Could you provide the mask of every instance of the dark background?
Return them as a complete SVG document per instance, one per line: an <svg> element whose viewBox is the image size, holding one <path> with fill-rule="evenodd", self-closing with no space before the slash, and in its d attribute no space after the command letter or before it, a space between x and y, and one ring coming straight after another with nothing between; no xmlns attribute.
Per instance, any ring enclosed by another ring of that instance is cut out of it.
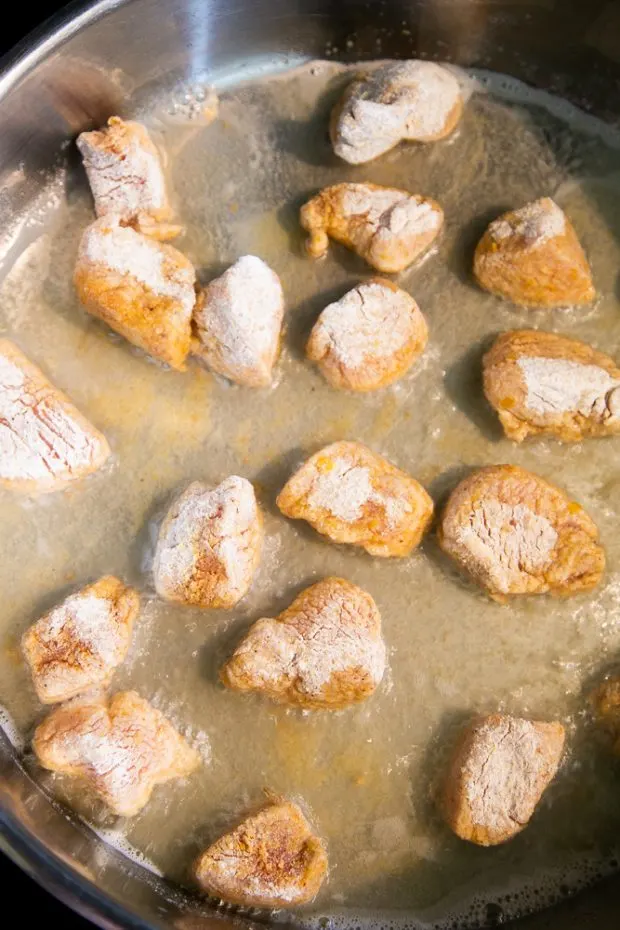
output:
<svg viewBox="0 0 620 930"><path fill-rule="evenodd" d="M42 889L0 853L0 885L7 894L10 888L11 901L20 901L20 922L27 930L40 926L58 927L62 930L93 930L93 925L77 916ZM40 0L39 4L11 4L10 16L3 17L2 28L0 32L0 55L4 55L25 35L66 4L55 0Z"/></svg>

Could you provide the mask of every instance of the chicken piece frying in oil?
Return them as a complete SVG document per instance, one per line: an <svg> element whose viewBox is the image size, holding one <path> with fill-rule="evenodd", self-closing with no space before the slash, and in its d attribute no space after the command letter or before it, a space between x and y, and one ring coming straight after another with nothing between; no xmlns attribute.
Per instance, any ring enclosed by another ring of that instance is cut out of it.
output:
<svg viewBox="0 0 620 930"><path fill-rule="evenodd" d="M327 874L328 862L324 846L297 805L287 800L274 800L257 813L248 817L235 829L224 835L202 853L195 865L195 875L200 888L212 897L234 904L263 908L286 908L310 902L315 898Z"/></svg>
<svg viewBox="0 0 620 930"><path fill-rule="evenodd" d="M9 340L0 339L0 484L11 489L32 493L50 492L63 489L70 483L101 468L110 455L110 448L104 436L90 424L65 395L50 383L41 370L36 366Z"/></svg>
<svg viewBox="0 0 620 930"><path fill-rule="evenodd" d="M330 237L354 251L376 270L383 273L395 273L403 270L426 253L438 236L443 225L443 212L437 201L394 188L384 187L370 183L340 183L324 189L301 208L300 219L302 227L308 232L307 251L312 258L320 258L327 253Z"/></svg>
<svg viewBox="0 0 620 930"><path fill-rule="evenodd" d="M600 581L605 565L604 551L599 542L597 527L579 504L573 501L561 490L538 476L519 467L498 464L476 470L462 481L452 493L442 515L439 530L439 542L445 552L497 601L504 601L507 596L548 593L565 596L592 589Z"/></svg>
<svg viewBox="0 0 620 930"><path fill-rule="evenodd" d="M613 750L615 754L620 756L620 673L608 677L598 686L590 696L590 702L599 725L606 730L613 742Z"/></svg>
<svg viewBox="0 0 620 930"><path fill-rule="evenodd" d="M134 816L146 805L156 785L191 774L200 764L199 755L179 734L168 720L147 701L130 691L117 693L109 700L99 695L77 698L54 709L36 729L33 741L33 749L40 764L48 770L81 779L116 815L127 817Z"/></svg>
<svg viewBox="0 0 620 930"><path fill-rule="evenodd" d="M259 562L262 540L262 519L252 484L244 478L231 476L213 488L199 482L192 483L172 504L161 526L154 561L154 576L157 593L164 599L202 608L232 608L248 592Z"/></svg>
<svg viewBox="0 0 620 930"><path fill-rule="evenodd" d="M429 335L426 321L414 299L390 281L374 278L360 284L323 310L313 328L306 349L307 358L317 363L326 380L335 388L359 391L372 391L388 385L402 377L424 350Z"/></svg>
<svg viewBox="0 0 620 930"><path fill-rule="evenodd" d="M482 846L498 845L512 838L527 826L543 793L557 772L564 746L565 732L562 724L533 721L504 714L496 714L474 720L463 732L453 754L440 801L443 814L448 826L461 838Z"/></svg>
<svg viewBox="0 0 620 930"><path fill-rule="evenodd" d="M112 576L104 576L94 583L71 595L32 625L22 637L22 650L31 672L37 695L42 703L49 704L67 700L95 686L102 686L109 682L116 667L122 663L130 646L133 623L139 610L139 594Z"/></svg>
<svg viewBox="0 0 620 930"><path fill-rule="evenodd" d="M382 155L403 141L430 142L444 138L454 130L462 114L463 102L458 81L449 70L433 62L420 60L390 62L356 78L347 89L342 99L334 108L331 121L331 137L335 153L349 164L362 164Z"/></svg>
<svg viewBox="0 0 620 930"><path fill-rule="evenodd" d="M474 258L474 275L482 288L515 304L533 308L552 308L588 305L595 297L590 267L573 227L563 211L549 198L542 198L517 210L507 212L491 223L477 246Z"/></svg>
<svg viewBox="0 0 620 930"><path fill-rule="evenodd" d="M278 702L305 709L337 710L362 701L372 694L380 683L385 669L386 653L381 633L380 614L372 597L356 585L339 578L330 577L304 590L283 613L274 619L261 619L252 626L220 673L221 680L229 688L243 692L256 691Z"/></svg>
<svg viewBox="0 0 620 930"><path fill-rule="evenodd" d="M483 360L484 388L488 400L497 411L506 435L519 443L530 435L552 435L565 442L579 441L586 437L598 437L620 433L620 372L612 358L577 340L547 332L522 330L501 334Z"/></svg>
<svg viewBox="0 0 620 930"><path fill-rule="evenodd" d="M324 448L308 459L288 481L277 498L277 504L282 513L289 518L306 520L320 533L335 542L361 546L372 556L406 556L418 545L432 518L433 502L423 487L413 478L360 443L340 441Z"/></svg>
<svg viewBox="0 0 620 930"><path fill-rule="evenodd" d="M104 322L134 345L178 370L183 370L190 347L192 314L196 298L194 269L188 259L172 246L159 243L129 227L121 226L118 217L103 217L90 225L84 232L79 249L74 278L79 299L87 311Z"/></svg>

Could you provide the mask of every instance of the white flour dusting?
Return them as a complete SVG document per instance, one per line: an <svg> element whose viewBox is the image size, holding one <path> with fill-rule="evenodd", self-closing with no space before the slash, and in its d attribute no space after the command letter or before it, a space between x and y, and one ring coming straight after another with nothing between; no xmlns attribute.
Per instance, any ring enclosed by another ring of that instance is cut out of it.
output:
<svg viewBox="0 0 620 930"><path fill-rule="evenodd" d="M510 220L501 217L490 224L489 231L495 240L500 242L513 235L519 236L525 240L526 247L534 249L542 245L551 239L564 234L566 227L566 218L564 212L549 198L542 198L515 211Z"/></svg>
<svg viewBox="0 0 620 930"><path fill-rule="evenodd" d="M583 364L569 359L536 357L521 357L516 361L524 378L527 394L525 402L528 409L542 415L566 412L577 412L585 417L605 418L620 416L620 382L603 369L595 365Z"/></svg>

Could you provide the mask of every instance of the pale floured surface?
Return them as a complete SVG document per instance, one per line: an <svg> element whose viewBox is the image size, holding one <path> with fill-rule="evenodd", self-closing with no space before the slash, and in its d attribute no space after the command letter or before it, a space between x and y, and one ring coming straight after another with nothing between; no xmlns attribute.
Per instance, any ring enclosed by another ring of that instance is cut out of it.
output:
<svg viewBox="0 0 620 930"><path fill-rule="evenodd" d="M441 215L432 205L416 196L408 196L405 192L396 190L370 190L362 184L349 186L342 199L343 215L347 217L364 216L369 229L373 234L394 235L416 235L434 230L441 224Z"/></svg>
<svg viewBox="0 0 620 930"><path fill-rule="evenodd" d="M510 221L501 218L491 224L490 229L491 234L496 240L501 241L512 235L522 238L526 247L533 249L540 247L551 239L564 234L566 227L566 218L563 211L549 198L542 198L515 211Z"/></svg>
<svg viewBox="0 0 620 930"><path fill-rule="evenodd" d="M517 362L523 376L527 393L525 400L526 406L531 410L541 415L572 411L576 411L585 417L620 416L620 397L617 393L620 382L603 369L595 365L585 365L568 359L536 357L521 357Z"/></svg>
<svg viewBox="0 0 620 930"><path fill-rule="evenodd" d="M411 509L406 500L390 498L377 492L373 487L370 468L361 466L352 466L350 461L337 457L332 468L326 472L317 472L308 497L308 501L312 507L323 508L331 514L348 523L352 523L360 519L365 504L375 503L384 508L388 514L388 521L392 523Z"/></svg>
<svg viewBox="0 0 620 930"><path fill-rule="evenodd" d="M0 314L5 329L108 437L118 463L39 505L2 494L0 581L6 602L0 626L0 699L24 734L42 716L18 650L23 630L76 587L110 571L139 588L145 605L127 661L115 672L114 688L135 687L185 733L211 745L211 761L182 785L161 786L138 817L116 823L120 837L181 883L193 858L261 798L263 786L305 802L317 833L328 843L332 875L311 913L339 916L379 909L406 923L412 913L429 921L466 910L473 894L495 901L516 886L554 892L566 877L571 887L608 865L619 837L617 774L582 721L582 688L620 652L620 475L616 439L594 440L568 448L547 439L517 446L500 436L495 415L486 408L476 370L483 350L498 331L532 325L534 319L481 291L470 282L471 252L487 224L507 208L550 194L569 216L591 260L600 300L593 309L537 316L537 324L585 340L620 358L620 309L615 290L620 258L620 158L597 137L581 136L535 104L506 106L489 95L474 95L467 104L459 132L444 144L400 147L372 164L353 169L335 160L326 132L328 113L343 84L332 66L221 94L221 118L205 128L171 123L161 140L168 154L175 213L188 229L177 245L200 270L203 285L244 254L258 254L280 276L289 306L283 354L271 391L251 391L225 385L196 365L186 375L160 369L81 311L70 283L79 237L94 215L85 181L17 265L0 289ZM372 559L360 550L332 545L303 524L280 517L273 500L294 469L320 448L339 439L360 440L420 480L439 500L469 468L501 461L525 466L559 485L584 505L600 527L610 568L594 593L571 600L516 599L505 609L464 583L437 554L431 538L408 559ZM308 334L322 309L370 274L367 265L336 244L320 265L304 257L298 205L323 186L344 180L369 181L435 196L447 213L445 233L429 260L395 279L422 306L431 334L423 359L395 386L370 396L334 391L302 354ZM217 683L218 669L256 618L277 615L305 585L337 573L371 592L381 612L390 670L370 700L343 713L305 715L226 690ZM453 837L429 804L428 789L466 714L498 710L567 724L569 756L528 829L506 846L478 851ZM253 589L234 611L201 611L155 600L149 573L149 523L194 479L214 486L231 473L255 480L265 516L265 550ZM533 892L501 904L505 910L536 900ZM60 780L38 775L50 789L67 793ZM557 868L555 886L543 876Z"/></svg>

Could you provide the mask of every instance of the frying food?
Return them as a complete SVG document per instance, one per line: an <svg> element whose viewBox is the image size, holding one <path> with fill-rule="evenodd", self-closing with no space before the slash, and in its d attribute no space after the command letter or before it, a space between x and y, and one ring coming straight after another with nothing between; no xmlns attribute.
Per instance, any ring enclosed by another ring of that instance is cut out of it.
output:
<svg viewBox="0 0 620 930"><path fill-rule="evenodd" d="M302 207L300 214L301 226L308 232L307 249L311 257L320 258L327 253L330 237L354 251L379 272L390 273L402 271L425 253L437 238L443 225L443 212L437 201L401 190L368 183L342 183L325 188Z"/></svg>
<svg viewBox="0 0 620 930"><path fill-rule="evenodd" d="M232 608L247 593L259 563L262 539L262 519L252 484L244 478L230 476L214 488L194 481L172 504L161 526L154 561L154 577L157 593L164 599L202 608Z"/></svg>
<svg viewBox="0 0 620 930"><path fill-rule="evenodd" d="M337 710L362 701L375 691L384 674L386 653L381 634L381 617L372 597L360 588L342 579L332 577L319 582L304 590L277 619L261 619L254 624L221 671L221 679L226 686L236 691L257 691L278 702L307 709Z"/></svg>
<svg viewBox="0 0 620 930"><path fill-rule="evenodd" d="M562 724L533 721L503 714L494 714L474 721L464 729L453 755L440 801L447 825L461 838L483 846L497 845L511 839L527 826L543 793L557 772L564 746L565 732Z"/></svg>
<svg viewBox="0 0 620 930"><path fill-rule="evenodd" d="M326 380L335 388L359 391L372 391L390 384L402 377L424 350L428 337L428 328L424 317L414 299L390 281L375 278L361 283L324 309L313 328L306 348L307 358L317 363Z"/></svg>
<svg viewBox="0 0 620 930"><path fill-rule="evenodd" d="M453 131L461 116L463 103L458 82L450 71L434 62L419 60L410 60L389 63L357 77L347 89L342 100L334 108L331 123L331 136L335 154L350 164L365 163L385 153L403 141L430 142L443 138Z"/></svg>
<svg viewBox="0 0 620 930"><path fill-rule="evenodd" d="M122 663L129 649L133 624L139 609L139 594L112 576L104 576L94 583L71 595L32 625L22 637L22 650L31 672L37 696L42 703L48 704L67 700L95 686L109 683L115 668Z"/></svg>
<svg viewBox="0 0 620 930"><path fill-rule="evenodd" d="M566 442L579 441L584 438L617 434L620 430L620 372L612 358L577 340L547 332L524 330L501 334L484 358L484 387L487 398L497 411L506 435L519 442L531 435L552 435Z"/></svg>
<svg viewBox="0 0 620 930"><path fill-rule="evenodd" d="M192 773L200 763L200 758L162 714L133 691L116 693L109 701L101 695L85 696L55 708L36 729L32 746L40 764L51 771L80 778L116 815L127 817L134 816L146 805L155 786Z"/></svg>
<svg viewBox="0 0 620 930"><path fill-rule="evenodd" d="M212 896L234 904L267 908L285 908L307 903L316 896L327 874L328 863L325 848L296 804L285 800L275 800L257 813L248 817L235 829L221 837L200 856L195 867L196 878L202 890Z"/></svg>
<svg viewBox="0 0 620 930"><path fill-rule="evenodd" d="M326 447L308 459L288 481L277 498L278 507L286 517L306 520L319 532L337 543L347 543L363 547L371 556L407 556L419 543L430 522L433 511L432 500L422 486L413 478L360 443L341 441Z"/></svg>
<svg viewBox="0 0 620 930"><path fill-rule="evenodd" d="M566 596L589 590L600 581L605 565L604 551L599 542L597 527L580 505L570 499L563 491L536 475L521 468L508 465L497 465L479 469L464 479L451 494L442 516L439 528L439 544L474 580L500 601L511 595L548 593Z"/></svg>
<svg viewBox="0 0 620 930"><path fill-rule="evenodd" d="M587 305L596 297L589 265L573 227L563 211L550 198L544 197L517 210L507 212L491 223L477 246L474 258L474 275L482 288L513 303L533 308L552 308Z"/></svg>
<svg viewBox="0 0 620 930"><path fill-rule="evenodd" d="M606 729L613 742L613 751L620 756L620 675L616 674L609 677L594 691L590 698L599 724Z"/></svg>

